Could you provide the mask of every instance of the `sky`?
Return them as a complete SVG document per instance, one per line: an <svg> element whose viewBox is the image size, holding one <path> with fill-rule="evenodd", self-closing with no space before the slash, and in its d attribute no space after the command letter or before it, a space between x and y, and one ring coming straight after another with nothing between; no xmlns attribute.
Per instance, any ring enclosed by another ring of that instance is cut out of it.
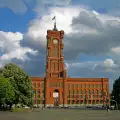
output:
<svg viewBox="0 0 120 120"><path fill-rule="evenodd" d="M57 26L58 30L64 30L65 34L64 39L65 48L64 49L65 62L67 65L67 72L70 77L88 77L97 78L106 77L110 79L110 90L112 90L112 85L116 79L120 76L120 60L119 62L120 56L120 0L99 0L101 1L93 0L0 0L0 62L0 67L3 67L6 63L12 62L18 65L23 69L31 76L39 76L41 77L45 75L45 58L46 42L46 38L47 30L53 28L54 21L52 21L52 17L56 16Z"/></svg>

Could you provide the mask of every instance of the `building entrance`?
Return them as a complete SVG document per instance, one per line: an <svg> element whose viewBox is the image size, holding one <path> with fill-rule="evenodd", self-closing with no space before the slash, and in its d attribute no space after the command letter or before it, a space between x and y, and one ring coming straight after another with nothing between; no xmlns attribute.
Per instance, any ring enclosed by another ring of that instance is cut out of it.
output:
<svg viewBox="0 0 120 120"><path fill-rule="evenodd" d="M53 94L54 102L54 107L60 106L59 105L59 90L55 89L57 90L54 90Z"/></svg>

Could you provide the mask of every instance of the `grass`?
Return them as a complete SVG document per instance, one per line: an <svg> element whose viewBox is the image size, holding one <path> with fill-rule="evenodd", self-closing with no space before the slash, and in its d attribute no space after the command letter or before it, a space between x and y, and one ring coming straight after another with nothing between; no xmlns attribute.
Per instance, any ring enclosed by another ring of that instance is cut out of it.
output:
<svg viewBox="0 0 120 120"><path fill-rule="evenodd" d="M13 108L9 111L14 112L29 112L31 110L28 108Z"/></svg>

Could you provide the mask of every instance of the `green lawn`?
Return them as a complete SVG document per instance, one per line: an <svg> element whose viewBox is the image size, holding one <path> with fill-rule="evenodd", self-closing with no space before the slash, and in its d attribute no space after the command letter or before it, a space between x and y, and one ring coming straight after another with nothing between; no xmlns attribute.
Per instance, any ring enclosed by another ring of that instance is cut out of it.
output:
<svg viewBox="0 0 120 120"><path fill-rule="evenodd" d="M120 120L120 111L111 111L110 115L106 115L106 111L104 110L78 110L62 109L48 109L40 110L42 109L38 109L33 112L0 112L0 119L2 120L6 120L10 119L15 120Z"/></svg>

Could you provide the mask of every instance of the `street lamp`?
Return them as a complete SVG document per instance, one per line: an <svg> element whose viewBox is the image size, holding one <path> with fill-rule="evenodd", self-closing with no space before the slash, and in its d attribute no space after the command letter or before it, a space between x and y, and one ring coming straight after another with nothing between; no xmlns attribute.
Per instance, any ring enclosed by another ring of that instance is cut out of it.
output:
<svg viewBox="0 0 120 120"><path fill-rule="evenodd" d="M114 102L115 102L117 110L118 110L118 106L117 101L113 100L110 100ZM114 96L110 96L113 98L114 98Z"/></svg>

